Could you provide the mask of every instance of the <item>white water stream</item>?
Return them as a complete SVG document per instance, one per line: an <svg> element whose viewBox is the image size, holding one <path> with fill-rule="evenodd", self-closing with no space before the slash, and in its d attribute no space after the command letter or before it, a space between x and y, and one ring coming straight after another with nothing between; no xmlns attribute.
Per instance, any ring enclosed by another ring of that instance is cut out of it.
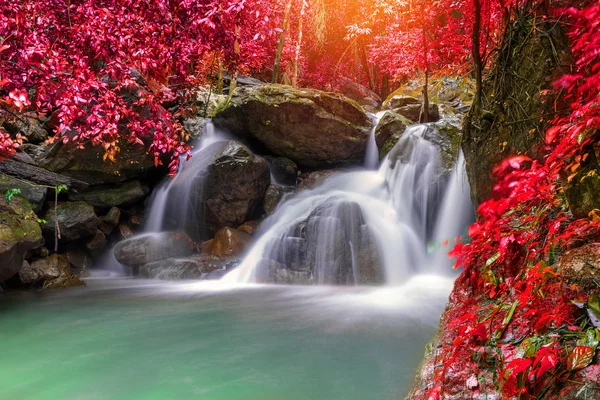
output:
<svg viewBox="0 0 600 400"><path fill-rule="evenodd" d="M308 265L313 272L314 283L325 284L364 283L363 275L372 273L372 269L378 267L386 283L398 284L414 274L449 271L451 262L446 256L454 238L462 232L472 219L472 209L462 156L458 160L450 176L443 164L440 149L430 138L438 134L431 125L416 125L407 128L400 140L383 162L378 170L345 172L332 175L314 189L301 191L280 205L272 216L262 223L263 234L245 258L240 266L222 279L227 282L260 282L260 268L266 264L283 266L302 274ZM441 246L447 239L449 244Z"/></svg>

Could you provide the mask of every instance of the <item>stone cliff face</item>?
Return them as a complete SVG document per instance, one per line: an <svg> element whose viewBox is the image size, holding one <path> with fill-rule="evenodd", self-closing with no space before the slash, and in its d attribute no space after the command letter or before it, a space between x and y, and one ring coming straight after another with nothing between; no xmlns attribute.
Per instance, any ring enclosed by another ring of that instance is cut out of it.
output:
<svg viewBox="0 0 600 400"><path fill-rule="evenodd" d="M534 16L522 16L515 21L511 29L507 29L499 56L487 79L484 83L481 110L477 113L470 113L465 122L462 146L467 164L467 168L472 194L472 199L475 207L485 199L490 197L494 182L492 173L493 168L510 155L525 154L538 159L543 156L545 132L549 122L564 106L548 100L554 98L552 83L563 73L569 70L572 64L569 51L569 44L561 25L552 23L539 23Z"/></svg>

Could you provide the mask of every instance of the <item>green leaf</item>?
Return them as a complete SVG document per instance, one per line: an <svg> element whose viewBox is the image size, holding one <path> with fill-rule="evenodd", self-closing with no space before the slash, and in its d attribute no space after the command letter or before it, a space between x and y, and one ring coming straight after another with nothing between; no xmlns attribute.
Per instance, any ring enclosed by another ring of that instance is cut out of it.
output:
<svg viewBox="0 0 600 400"><path fill-rule="evenodd" d="M488 267L494 263L500 256L500 254L501 253L497 252L489 258L486 262L486 267Z"/></svg>
<svg viewBox="0 0 600 400"><path fill-rule="evenodd" d="M515 311L518 304L518 301L515 301L512 305L509 311L505 317L503 321L504 326L505 325L509 324L513 316Z"/></svg>
<svg viewBox="0 0 600 400"><path fill-rule="evenodd" d="M16 188L12 188L14 189L9 189L5 191L5 198L7 203L10 203L15 195L17 195L21 194L21 190Z"/></svg>
<svg viewBox="0 0 600 400"><path fill-rule="evenodd" d="M571 371L582 369L589 365L592 361L595 353L594 349L588 346L576 346L568 357L567 361L568 369Z"/></svg>
<svg viewBox="0 0 600 400"><path fill-rule="evenodd" d="M600 328L600 297L595 293L589 297L587 304L587 311L590 321L596 328Z"/></svg>
<svg viewBox="0 0 600 400"><path fill-rule="evenodd" d="M599 330L594 328L589 329L585 331L585 336L577 341L577 345L580 346L586 346L590 347L594 350L595 350L600 342L600 332Z"/></svg>
<svg viewBox="0 0 600 400"><path fill-rule="evenodd" d="M66 192L68 189L69 188L65 185L61 185L57 186L56 190L58 194L59 194L64 191Z"/></svg>

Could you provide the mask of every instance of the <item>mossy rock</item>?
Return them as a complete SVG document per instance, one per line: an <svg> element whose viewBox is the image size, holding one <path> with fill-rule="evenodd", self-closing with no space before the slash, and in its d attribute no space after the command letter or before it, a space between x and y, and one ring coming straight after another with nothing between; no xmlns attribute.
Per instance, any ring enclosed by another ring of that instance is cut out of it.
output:
<svg viewBox="0 0 600 400"><path fill-rule="evenodd" d="M258 87L237 88L230 102L222 106L213 119L214 123L241 137L249 137L275 155L289 158L301 166L314 167L325 167L334 165L362 163L364 158L372 122L361 107L355 102L340 95L309 89L299 89L281 85L265 85Z"/></svg>
<svg viewBox="0 0 600 400"><path fill-rule="evenodd" d="M380 158L384 157L389 153L399 140L407 126L414 124L411 121L401 115L396 113L393 111L387 111L380 119L375 132L377 146L380 150Z"/></svg>
<svg viewBox="0 0 600 400"><path fill-rule="evenodd" d="M9 204L3 196L0 200L0 282L10 278L18 272L22 265L27 252L40 248L44 243L41 230L36 216L27 200L19 197L13 197Z"/></svg>

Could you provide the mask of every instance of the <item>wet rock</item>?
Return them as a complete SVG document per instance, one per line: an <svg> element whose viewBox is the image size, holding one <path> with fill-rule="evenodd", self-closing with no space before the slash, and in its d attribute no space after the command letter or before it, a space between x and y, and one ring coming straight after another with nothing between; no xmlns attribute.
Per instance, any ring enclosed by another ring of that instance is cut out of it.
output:
<svg viewBox="0 0 600 400"><path fill-rule="evenodd" d="M103 209L108 209L112 207L118 207L123 208L131 206L145 199L149 192L149 187L137 180L128 182L106 186L94 187L79 193L69 193L69 200L74 201L84 201L95 207Z"/></svg>
<svg viewBox="0 0 600 400"><path fill-rule="evenodd" d="M297 178L298 171L298 167L296 163L291 160L284 157L265 156L265 158L269 164L271 173L276 179L276 183L284 185L288 185L295 186Z"/></svg>
<svg viewBox="0 0 600 400"><path fill-rule="evenodd" d="M250 235L254 234L256 232L258 225L258 221L253 220L255 221L248 221L238 227L237 229Z"/></svg>
<svg viewBox="0 0 600 400"><path fill-rule="evenodd" d="M69 246L65 251L64 255L68 260L71 265L75 268L79 270L86 270L91 268L93 264L93 260L91 256L77 245L78 246Z"/></svg>
<svg viewBox="0 0 600 400"><path fill-rule="evenodd" d="M256 265L256 282L260 283L283 284L296 284L303 285L312 284L313 282L312 276L310 271L296 271L288 269L285 265L272 260L262 258Z"/></svg>
<svg viewBox="0 0 600 400"><path fill-rule="evenodd" d="M280 85L265 85L253 88L241 88L237 89L229 105L215 115L214 124L222 126L242 137L249 136L265 147L273 154L291 159L299 165L313 167L325 167L338 164L362 163L372 123L360 106L354 102L342 96L310 89L298 89Z"/></svg>
<svg viewBox="0 0 600 400"><path fill-rule="evenodd" d="M85 245L86 249L95 254L99 254L106 248L107 240L105 234L101 231L97 229L96 233L87 240Z"/></svg>
<svg viewBox="0 0 600 400"><path fill-rule="evenodd" d="M133 237L120 242L114 247L114 255L118 262L127 266L138 266L154 262L171 258L182 258L187 257L197 252L195 243L184 233L178 232L162 232Z"/></svg>
<svg viewBox="0 0 600 400"><path fill-rule="evenodd" d="M151 279L172 280L193 280L200 279L207 273L211 271L210 264L204 262L198 258L170 258L168 259L162 260L143 265L139 267L139 275L142 277Z"/></svg>
<svg viewBox="0 0 600 400"><path fill-rule="evenodd" d="M193 238L198 241L210 238L222 227L236 227L260 212L265 193L270 182L270 175L267 162L262 158L254 155L244 146L234 140L214 143L192 158L173 182L166 209L167 213L165 220L166 224L176 230L185 225L185 231ZM182 216L182 207L187 208L187 216Z"/></svg>
<svg viewBox="0 0 600 400"><path fill-rule="evenodd" d="M61 237L61 242L68 242L91 236L95 234L98 227L99 221L94 211L94 207L85 202L62 202L57 205L56 210ZM42 218L46 221L42 225L42 231L49 242L53 242L55 233L55 207L51 206Z"/></svg>
<svg viewBox="0 0 600 400"><path fill-rule="evenodd" d="M122 241L133 237L134 233L132 229L126 224L119 224L118 229L119 227L119 235Z"/></svg>
<svg viewBox="0 0 600 400"><path fill-rule="evenodd" d="M273 213L283 198L284 194L284 190L283 186L271 184L267 189L265 194L264 205L264 209L267 215L269 215Z"/></svg>
<svg viewBox="0 0 600 400"><path fill-rule="evenodd" d="M408 119L392 111L387 111L381 118L375 131L376 141L377 145L380 150L380 158L382 158L389 153L399 140L401 136L404 132L407 126L413 124Z"/></svg>
<svg viewBox="0 0 600 400"><path fill-rule="evenodd" d="M592 290L597 288L597 282L600 282L600 243L592 243L568 251L560 257L559 261L560 275L570 282L578 285L584 290Z"/></svg>
<svg viewBox="0 0 600 400"><path fill-rule="evenodd" d="M107 236L111 234L115 227L120 223L121 213L120 209L116 207L112 207L105 216L102 217L100 222L99 229Z"/></svg>
<svg viewBox="0 0 600 400"><path fill-rule="evenodd" d="M299 177L299 183L297 187L298 190L303 189L312 189L319 185L326 179L333 174L342 170L338 169L329 169L327 170L323 170L306 173L301 174Z"/></svg>
<svg viewBox="0 0 600 400"><path fill-rule="evenodd" d="M249 234L240 230L225 227L221 229L216 233L215 237L207 242L203 243L202 249L202 253L206 253L215 257L224 257L240 255L246 250L252 238Z"/></svg>
<svg viewBox="0 0 600 400"><path fill-rule="evenodd" d="M357 270L355 280L356 284L364 285L379 284L383 284L385 281L381 265L382 265L379 250L373 238L373 234L368 225L360 225L359 243L357 247L353 249L353 253L355 253Z"/></svg>
<svg viewBox="0 0 600 400"><path fill-rule="evenodd" d="M48 191L46 187L41 186L18 179L16 179L6 174L0 173L0 195L4 195L7 190L16 189L21 190L19 195L27 199L32 207L34 212L38 213L41 209L46 198Z"/></svg>
<svg viewBox="0 0 600 400"><path fill-rule="evenodd" d="M68 259L64 255L54 254L46 258L34 261L30 263L25 263L19 272L19 278L23 283L34 284L43 284L44 288L53 288L75 286L79 286L83 284L78 277L73 275L71 271Z"/></svg>
<svg viewBox="0 0 600 400"><path fill-rule="evenodd" d="M27 200L15 196L9 204L3 196L0 196L0 282L10 278L18 272L22 265L25 257L28 252L42 247L44 241L40 227L32 210Z"/></svg>

